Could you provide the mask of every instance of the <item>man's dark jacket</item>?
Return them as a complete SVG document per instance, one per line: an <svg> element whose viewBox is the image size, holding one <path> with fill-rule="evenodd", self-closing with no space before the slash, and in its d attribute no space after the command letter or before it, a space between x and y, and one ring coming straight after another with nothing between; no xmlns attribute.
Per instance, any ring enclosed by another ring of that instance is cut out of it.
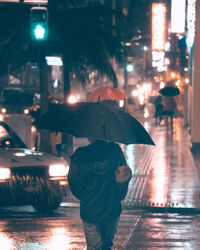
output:
<svg viewBox="0 0 200 250"><path fill-rule="evenodd" d="M119 145L115 143L102 141L96 141L96 142L87 146L78 148L71 157L70 169L68 175L69 185L73 195L80 200L80 215L83 220L91 223L100 222L118 217L122 212L121 201L125 198L128 188L128 182L120 184L116 182L115 176L115 172L118 166L127 165L122 151Z"/></svg>

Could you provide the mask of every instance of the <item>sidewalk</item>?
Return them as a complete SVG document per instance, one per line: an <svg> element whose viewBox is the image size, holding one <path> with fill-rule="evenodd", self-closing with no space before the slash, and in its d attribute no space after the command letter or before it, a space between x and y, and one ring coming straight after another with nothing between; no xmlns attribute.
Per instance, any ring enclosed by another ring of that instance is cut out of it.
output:
<svg viewBox="0 0 200 250"><path fill-rule="evenodd" d="M134 175L133 179L130 185L128 194L124 203L124 207L128 209L139 208L152 208L166 211L185 211L185 209L190 209L191 211L200 213L200 203L199 199L200 187L200 183L198 174L200 166L199 156L194 157L190 150L190 143L188 131L184 128L183 119L181 118L174 119L173 134L170 128L167 128L163 120L161 124L156 126L153 119L147 119L142 121L138 118L141 123L147 128L156 145L157 146L132 145L128 146L125 150L127 160L133 171ZM130 160L130 154L132 150L134 162Z"/></svg>

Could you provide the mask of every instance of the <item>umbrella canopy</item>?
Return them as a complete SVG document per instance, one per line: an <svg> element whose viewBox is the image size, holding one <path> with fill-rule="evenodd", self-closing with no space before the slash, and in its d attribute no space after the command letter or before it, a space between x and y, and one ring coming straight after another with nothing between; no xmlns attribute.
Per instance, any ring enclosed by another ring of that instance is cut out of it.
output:
<svg viewBox="0 0 200 250"><path fill-rule="evenodd" d="M64 104L59 106L53 110L46 113L39 118L34 121L33 125L40 129L46 129L59 132L65 132L74 136L79 137L84 137L94 139L105 140L127 144L144 144L155 145L153 141L143 126L136 119L126 112L117 108L104 104L100 102L81 102L72 106Z"/></svg>
<svg viewBox="0 0 200 250"><path fill-rule="evenodd" d="M92 93L88 96L88 100L91 101L98 101L99 99L102 100L123 100L128 99L128 96L121 90L115 88L109 87L100 87L102 88L98 88L92 91Z"/></svg>
<svg viewBox="0 0 200 250"><path fill-rule="evenodd" d="M37 116L33 117L35 118L35 122L34 120L33 125L37 127L39 129L44 129L52 131L61 132L65 132L65 128L67 125L69 119L71 118L74 111L76 107L76 105L62 104L52 104L50 105L49 106L49 111L41 115L40 112Z"/></svg>
<svg viewBox="0 0 200 250"><path fill-rule="evenodd" d="M180 94L180 92L178 88L176 87L171 86L167 86L161 89L160 90L159 92L164 96L175 96Z"/></svg>

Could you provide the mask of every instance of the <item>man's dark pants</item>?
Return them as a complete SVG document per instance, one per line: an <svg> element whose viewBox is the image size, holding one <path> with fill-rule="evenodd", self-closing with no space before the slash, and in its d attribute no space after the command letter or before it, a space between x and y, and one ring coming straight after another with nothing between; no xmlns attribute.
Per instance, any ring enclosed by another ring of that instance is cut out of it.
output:
<svg viewBox="0 0 200 250"><path fill-rule="evenodd" d="M116 232L119 219L119 217L118 217L111 220L99 223L90 223L83 221L84 230L85 232L85 236L87 244L87 250L110 250L112 249L114 236Z"/></svg>

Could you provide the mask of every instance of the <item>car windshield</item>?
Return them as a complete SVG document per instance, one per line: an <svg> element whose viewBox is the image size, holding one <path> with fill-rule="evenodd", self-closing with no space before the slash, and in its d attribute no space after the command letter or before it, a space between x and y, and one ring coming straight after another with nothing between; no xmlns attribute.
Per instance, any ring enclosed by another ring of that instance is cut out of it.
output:
<svg viewBox="0 0 200 250"><path fill-rule="evenodd" d="M24 105L29 106L33 105L33 95L28 93L12 93L8 95L7 95L5 99L4 100L4 104L17 105Z"/></svg>
<svg viewBox="0 0 200 250"><path fill-rule="evenodd" d="M25 145L17 135L6 125L2 123L0 125L0 148L28 148Z"/></svg>
<svg viewBox="0 0 200 250"><path fill-rule="evenodd" d="M10 136L7 130L2 126L0 126L0 140L4 139L6 137L10 137Z"/></svg>

